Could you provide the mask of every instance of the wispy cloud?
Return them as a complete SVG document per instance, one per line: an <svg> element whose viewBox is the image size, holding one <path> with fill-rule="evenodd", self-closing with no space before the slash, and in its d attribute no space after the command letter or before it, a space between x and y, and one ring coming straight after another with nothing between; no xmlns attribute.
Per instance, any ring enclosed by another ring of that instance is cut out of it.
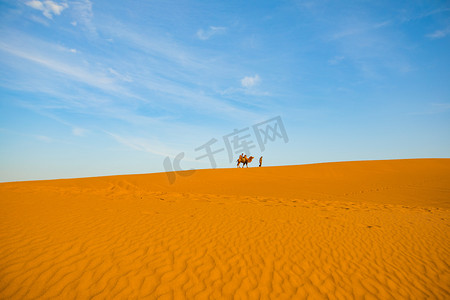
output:
<svg viewBox="0 0 450 300"><path fill-rule="evenodd" d="M105 91L116 92L122 90L116 83L113 77L104 72L97 69L90 68L85 62L74 60L73 56L69 57L64 57L65 53L72 54L78 52L74 49L65 48L60 45L48 43L19 33L9 33L0 43L0 50L19 58L24 59L39 65L47 69L61 74L79 82L101 89Z"/></svg>
<svg viewBox="0 0 450 300"><path fill-rule="evenodd" d="M63 10L69 7L67 3L65 2L58 3L53 1L48 0L42 1L36 0L32 0L25 3L28 6L40 11L42 11L43 15L49 19L52 19L54 15L60 15Z"/></svg>
<svg viewBox="0 0 450 300"><path fill-rule="evenodd" d="M364 34L368 34L373 31L389 26L392 22L389 20L381 22L375 23L366 23L365 21L354 20L350 21L346 21L342 28L336 32L333 33L330 40L337 40L346 38L357 35L356 36Z"/></svg>
<svg viewBox="0 0 450 300"><path fill-rule="evenodd" d="M61 111L80 113L98 118L122 120L131 125L143 127L152 126L156 128L173 128L168 132L179 132L177 125L181 121L176 119L181 110L210 115L212 114L226 118L230 117L241 118L257 117L257 115L248 113L214 97L176 84L167 80L157 79L147 82L143 79L136 83L142 88L163 93L164 102L158 105L158 118L151 117L153 104L147 105L149 102L139 100L133 104L132 99L121 92L120 81L112 81L111 85L117 85L117 92L103 86L107 92L111 92L110 96L99 95L97 90L74 88L75 93L68 92L67 88L60 88L58 82L48 82L44 76L38 86L32 82L21 82L18 88L22 90L29 90L34 93L39 92L51 96L50 98L44 97L42 101L25 102L20 105L51 118L70 127L78 127L61 120L57 116ZM164 119L169 115L173 116L168 120ZM69 73L68 78L72 78L73 73ZM98 85L90 83L94 88ZM83 71L79 76L89 71ZM142 110L149 113L143 114ZM178 125L182 127L186 127L186 125ZM80 133L73 130L72 133ZM13 65L18 66L17 62Z"/></svg>
<svg viewBox="0 0 450 300"><path fill-rule="evenodd" d="M230 87L220 92L221 94L225 96L229 95L233 95L237 94L255 96L268 96L272 95L270 93L266 91L262 91L254 89L239 87Z"/></svg>
<svg viewBox="0 0 450 300"><path fill-rule="evenodd" d="M163 143L158 140L139 137L131 137L129 136L125 137L121 135L115 133L107 132L106 133L119 143L137 151L142 151L162 156L175 156L177 153L177 151L169 147Z"/></svg>
<svg viewBox="0 0 450 300"><path fill-rule="evenodd" d="M122 43L133 49L138 55L134 58L139 58L140 63L133 64L134 73L130 74L134 84L155 92L162 93L169 98L171 103L192 109L201 113L211 114L211 112L225 118L231 117L236 118L248 117L251 113L233 105L220 98L209 84L211 76L220 77L216 72L218 68L225 74L241 72L240 68L218 60L202 56L167 37L150 31L144 35L133 30L115 20L111 20L116 26L98 26L103 33L112 37L116 43ZM153 67L149 68L142 64L143 60ZM118 69L114 68L112 73ZM172 110L173 106L168 108Z"/></svg>
<svg viewBox="0 0 450 300"><path fill-rule="evenodd" d="M390 20L388 20L386 21L374 24L372 27L374 29L382 28L388 26L392 24L392 21Z"/></svg>
<svg viewBox="0 0 450 300"><path fill-rule="evenodd" d="M431 39L439 39L444 38L450 34L450 26L448 27L443 29L437 30L432 33L428 34L427 37Z"/></svg>
<svg viewBox="0 0 450 300"><path fill-rule="evenodd" d="M114 69L112 68L108 68L108 71L116 77L123 81L130 82L132 82L133 81L129 75L128 74L124 74L126 75L120 73Z"/></svg>
<svg viewBox="0 0 450 300"><path fill-rule="evenodd" d="M85 136L85 135L87 131L88 130L79 127L75 127L72 129L72 133L74 136L78 136L80 137Z"/></svg>
<svg viewBox="0 0 450 300"><path fill-rule="evenodd" d="M450 103L444 102L431 102L433 103L429 103L420 111L410 113L410 115L430 115L446 113L450 111Z"/></svg>
<svg viewBox="0 0 450 300"><path fill-rule="evenodd" d="M227 76L236 78L237 73L243 73L239 66L234 66L211 57L204 56L165 35L152 32L140 33L122 24L107 19L95 24L99 35L91 41L102 46L105 41L103 37L112 39L116 49L126 45L127 50L132 49L134 55L118 59L123 53L119 51L109 56L103 50L101 55L88 51L80 44L76 49L71 45L63 46L13 30L0 33L4 37L0 42L1 62L19 72L26 71L19 82L11 80L17 87L35 94L42 99L33 101L37 113L48 116L68 126L72 136L82 136L89 132L95 132L106 128L87 128L82 124L67 122L65 116L76 113L104 120L119 120L137 128L164 131L168 137L178 135L185 131L187 136L193 132L200 136L208 136L210 130L186 124L186 120L195 115L212 116L227 120L257 120L261 113L252 112L249 108L228 99L210 85L210 79L219 67ZM171 151L153 141L120 135L116 135L115 141L121 141L141 150L167 156ZM250 88L251 83L244 89L246 93L258 92ZM6 86L9 79L4 77L0 84ZM254 86L259 79L259 75L252 78ZM74 9L74 3L70 2L70 10ZM83 25L78 17L77 25ZM43 93L52 97L40 97ZM70 24L70 30L74 30Z"/></svg>
<svg viewBox="0 0 450 300"><path fill-rule="evenodd" d="M102 74L94 74L83 69L75 65L70 64L66 62L56 60L46 56L42 53L36 53L4 44L5 43L0 43L0 49L16 56L41 65L51 70L73 78L73 79L104 90L116 91L117 87L114 83L113 79Z"/></svg>
<svg viewBox="0 0 450 300"><path fill-rule="evenodd" d="M17 104L21 106L29 109L41 115L51 119L72 129L71 130L71 131L74 136L82 137L86 135L86 134L90 131L86 129L75 125L59 117L52 113L48 107L32 104L24 102L22 102ZM46 140L49 141L51 140Z"/></svg>
<svg viewBox="0 0 450 300"><path fill-rule="evenodd" d="M44 134L39 134L27 133L19 131L4 128L0 128L0 133L5 134L22 137L28 139L34 139L38 140L42 142L50 143L51 142L55 142L55 139Z"/></svg>
<svg viewBox="0 0 450 300"><path fill-rule="evenodd" d="M28 16L29 19L35 22L45 26L48 27L50 26L49 20L48 19L43 17L39 15L38 15L33 14Z"/></svg>
<svg viewBox="0 0 450 300"><path fill-rule="evenodd" d="M72 17L74 20L70 23L74 26L80 25L84 30L95 36L97 35L97 31L96 27L93 22L94 15L92 7L92 2L89 0L80 0L76 1L71 1L71 11Z"/></svg>
<svg viewBox="0 0 450 300"><path fill-rule="evenodd" d="M426 11L422 11L418 12L411 9L407 10L403 10L401 15L400 16L400 20L403 24L403 22L408 22L416 20L418 20L430 17L444 13L450 11L450 7L442 7Z"/></svg>
<svg viewBox="0 0 450 300"><path fill-rule="evenodd" d="M213 36L216 35L225 33L227 29L226 27L220 27L210 26L209 28L205 30L201 29L198 30L196 34L199 39L202 40L207 40Z"/></svg>
<svg viewBox="0 0 450 300"><path fill-rule="evenodd" d="M241 83L242 87L246 88L250 88L255 86L259 84L261 80L258 74L257 74L253 76L247 76L241 79Z"/></svg>
<svg viewBox="0 0 450 300"><path fill-rule="evenodd" d="M41 141L46 142L48 143L53 141L53 139L47 136L43 135L36 135L34 136L37 140Z"/></svg>
<svg viewBox="0 0 450 300"><path fill-rule="evenodd" d="M390 72L405 73L409 72L413 69L408 59L408 55L398 46L402 43L401 38L395 39L388 27L395 25L392 20L380 22L376 22L355 17L356 18L341 20L340 18L332 24L330 22L330 28L326 36L325 40L337 49L336 54L332 59L328 60L329 65L337 65L345 59L347 65L355 68L360 76L358 80L365 79L371 79L380 80Z"/></svg>
<svg viewBox="0 0 450 300"><path fill-rule="evenodd" d="M343 56L336 56L334 57L327 62L331 65L336 65L338 64L346 58Z"/></svg>
<svg viewBox="0 0 450 300"><path fill-rule="evenodd" d="M275 103L272 102L270 97L271 93L260 88L261 77L257 73L253 76L247 76L243 77L240 81L240 86L233 86L220 91L221 95L241 105L258 109L260 114L266 111L270 111L271 108Z"/></svg>

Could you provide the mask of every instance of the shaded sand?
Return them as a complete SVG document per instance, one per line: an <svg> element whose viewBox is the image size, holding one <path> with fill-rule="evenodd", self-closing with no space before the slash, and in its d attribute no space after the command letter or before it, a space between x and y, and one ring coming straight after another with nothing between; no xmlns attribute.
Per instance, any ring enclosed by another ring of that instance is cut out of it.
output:
<svg viewBox="0 0 450 300"><path fill-rule="evenodd" d="M178 177L174 185L169 184L165 173L63 180L10 183L0 184L0 299L136 299L141 298L156 299L229 299L234 298L269 299L350 299L450 299L450 159L423 159L332 163L296 166L236 169L197 170L191 177Z"/></svg>

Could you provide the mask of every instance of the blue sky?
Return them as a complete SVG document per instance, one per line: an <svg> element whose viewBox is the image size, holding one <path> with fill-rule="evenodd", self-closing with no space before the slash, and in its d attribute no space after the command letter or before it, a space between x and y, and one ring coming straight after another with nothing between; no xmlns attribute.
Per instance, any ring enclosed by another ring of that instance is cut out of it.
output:
<svg viewBox="0 0 450 300"><path fill-rule="evenodd" d="M450 157L450 5L448 1L132 1L49 1L0 1L0 181L64 178L120 174L162 172L165 157L173 158L184 151L181 168L212 168L208 158L197 159L206 152L194 151L212 139L218 140L211 146L214 150L226 148L223 137L237 130L249 128L239 136L240 140L254 145L249 154L264 157L264 165L286 165L333 161L433 157ZM278 116L282 119L289 142L279 138L268 140L264 151L258 146L251 126ZM214 155L218 167L235 167L224 150Z"/></svg>

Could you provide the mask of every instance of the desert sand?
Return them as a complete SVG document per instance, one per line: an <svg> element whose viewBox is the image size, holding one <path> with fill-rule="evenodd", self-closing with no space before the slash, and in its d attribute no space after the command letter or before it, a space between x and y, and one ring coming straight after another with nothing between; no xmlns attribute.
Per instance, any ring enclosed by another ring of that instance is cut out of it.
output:
<svg viewBox="0 0 450 300"><path fill-rule="evenodd" d="M9 183L0 183L0 299L320 299L450 299L450 159L413 159L408 160L364 161L258 168L253 162L248 169L228 169L198 170L191 176L177 176L174 184L170 185L165 173Z"/></svg>

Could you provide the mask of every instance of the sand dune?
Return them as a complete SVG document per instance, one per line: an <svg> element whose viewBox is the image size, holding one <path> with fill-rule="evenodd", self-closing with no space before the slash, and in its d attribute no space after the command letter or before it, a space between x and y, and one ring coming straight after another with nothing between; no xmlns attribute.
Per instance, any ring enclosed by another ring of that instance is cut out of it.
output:
<svg viewBox="0 0 450 300"><path fill-rule="evenodd" d="M295 166L240 169L197 170L191 177L178 176L172 186L164 173L0 184L0 299L184 299L307 299L450 299L450 159L418 159L331 163Z"/></svg>

